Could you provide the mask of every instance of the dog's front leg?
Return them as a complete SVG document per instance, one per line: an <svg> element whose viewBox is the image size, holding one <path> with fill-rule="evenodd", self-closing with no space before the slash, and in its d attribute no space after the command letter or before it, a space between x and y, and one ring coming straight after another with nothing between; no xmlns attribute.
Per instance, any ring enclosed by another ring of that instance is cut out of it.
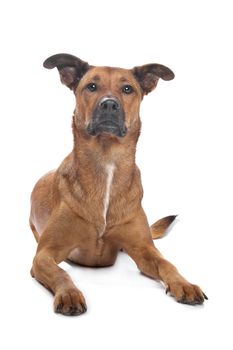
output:
<svg viewBox="0 0 233 350"><path fill-rule="evenodd" d="M170 293L178 302L194 305L203 303L207 298L200 288L196 285L189 283L177 270L175 266L165 259L154 245L151 236L149 227L143 210L142 209L134 220L122 226L120 235L123 248L135 262L142 273L150 277L163 282L166 287L166 291Z"/></svg>
<svg viewBox="0 0 233 350"><path fill-rule="evenodd" d="M80 315L86 311L86 305L85 300L81 292L77 288L74 284L69 275L62 269L58 266L56 261L52 250L42 249L35 257L33 263L33 273L36 279L40 282L55 295L54 304L54 311L66 315Z"/></svg>
<svg viewBox="0 0 233 350"><path fill-rule="evenodd" d="M84 297L74 284L69 275L57 265L68 257L70 251L75 246L77 238L73 230L72 219L67 215L59 215L59 213L54 215L51 221L47 226L45 230L42 234L39 240L37 252L34 259L31 274L41 283L55 295L54 304L54 308L55 312L67 315L79 315L85 312L87 308Z"/></svg>

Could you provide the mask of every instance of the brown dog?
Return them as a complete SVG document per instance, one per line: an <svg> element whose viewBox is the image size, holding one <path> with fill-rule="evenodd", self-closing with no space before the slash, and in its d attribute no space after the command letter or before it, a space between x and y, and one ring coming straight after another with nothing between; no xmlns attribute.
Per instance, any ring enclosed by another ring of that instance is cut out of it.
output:
<svg viewBox="0 0 233 350"><path fill-rule="evenodd" d="M162 219L150 228L145 214L141 206L143 191L140 178L140 173L135 163L135 151L141 125L139 114L139 109L142 98L156 87L159 79L170 80L174 78L173 72L163 65L153 64L136 67L131 70L107 67L94 67L74 56L66 54L57 54L47 59L43 66L50 69L57 67L63 84L73 90L76 98L76 107L73 118L74 147L72 152L65 159L57 170L49 173L40 179L33 190L30 225L38 243L37 251L33 263L31 274L55 295L54 306L55 311L67 315L79 315L86 311L86 305L84 297L74 284L68 274L57 265L67 259L84 266L108 266L114 264L119 250L123 249L135 262L142 273L163 282L170 293L178 302L190 304L201 304L207 298L198 286L191 284L179 274L176 268L161 255L154 245L152 239L161 236L175 217L169 217Z"/></svg>

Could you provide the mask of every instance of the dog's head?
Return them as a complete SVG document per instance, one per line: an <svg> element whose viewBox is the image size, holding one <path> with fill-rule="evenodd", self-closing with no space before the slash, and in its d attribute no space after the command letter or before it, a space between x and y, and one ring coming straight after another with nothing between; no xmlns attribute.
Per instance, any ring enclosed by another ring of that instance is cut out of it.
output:
<svg viewBox="0 0 233 350"><path fill-rule="evenodd" d="M122 138L140 128L139 109L142 98L156 87L159 79L170 80L174 78L174 73L168 68L159 64L150 64L139 66L129 70L120 68L91 66L87 63L76 57L68 54L58 54L48 58L44 63L44 67L50 69L57 67L61 78L61 82L74 91L76 98L76 109L74 122L78 129L83 131L87 135L95 137L103 134L113 136L118 138Z"/></svg>

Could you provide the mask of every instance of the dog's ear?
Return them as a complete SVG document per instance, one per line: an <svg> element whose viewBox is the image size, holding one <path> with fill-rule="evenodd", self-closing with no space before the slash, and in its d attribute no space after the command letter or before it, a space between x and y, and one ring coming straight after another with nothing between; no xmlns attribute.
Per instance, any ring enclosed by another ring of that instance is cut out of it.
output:
<svg viewBox="0 0 233 350"><path fill-rule="evenodd" d="M44 61L43 66L46 68L51 69L56 67L58 69L60 76L61 82L74 91L77 86L80 80L84 74L88 71L90 67L89 64L74 56L69 54L61 53L62 54L57 54L52 56L48 58Z"/></svg>
<svg viewBox="0 0 233 350"><path fill-rule="evenodd" d="M139 83L141 87L143 94L144 95L145 95L152 91L157 85L159 78L163 79L164 80L172 80L175 76L173 72L167 67L159 64L146 64L148 65L138 66L133 68L132 72L135 77Z"/></svg>

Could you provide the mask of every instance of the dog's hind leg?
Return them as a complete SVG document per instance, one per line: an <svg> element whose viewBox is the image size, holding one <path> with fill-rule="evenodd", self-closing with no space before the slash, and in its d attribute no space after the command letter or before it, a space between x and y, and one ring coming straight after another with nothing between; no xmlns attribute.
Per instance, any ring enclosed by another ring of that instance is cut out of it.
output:
<svg viewBox="0 0 233 350"><path fill-rule="evenodd" d="M31 221L32 220L29 220L29 224L35 238L38 244L39 238L40 237L34 225ZM30 271L30 273L33 278L35 277L33 269L33 265Z"/></svg>
<svg viewBox="0 0 233 350"><path fill-rule="evenodd" d="M31 221L30 219L29 224L31 229L37 242L38 243L40 236L37 231L34 225Z"/></svg>

